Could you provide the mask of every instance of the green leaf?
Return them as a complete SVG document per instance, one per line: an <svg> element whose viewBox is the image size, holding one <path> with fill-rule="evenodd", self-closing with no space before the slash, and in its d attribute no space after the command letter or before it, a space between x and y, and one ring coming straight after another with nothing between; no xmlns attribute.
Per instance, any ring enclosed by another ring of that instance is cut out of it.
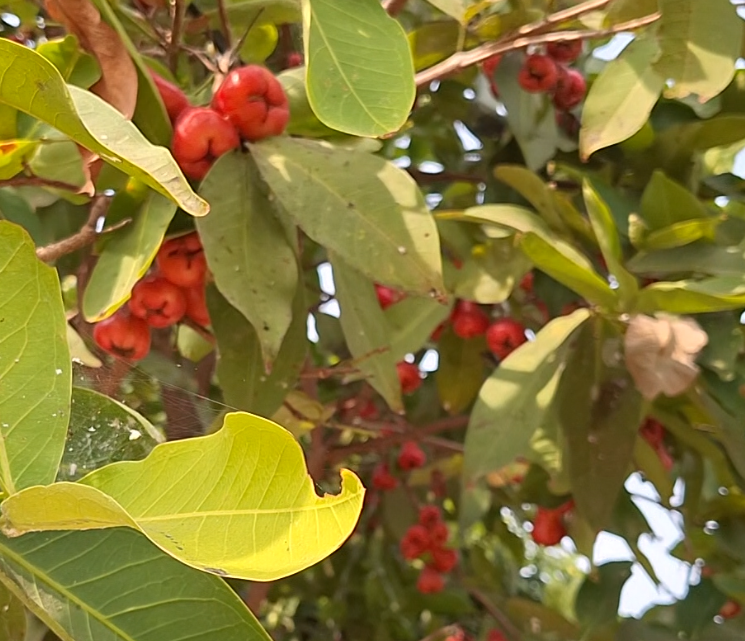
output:
<svg viewBox="0 0 745 641"><path fill-rule="evenodd" d="M703 205L693 194L678 183L666 177L662 171L655 171L647 185L642 196L641 205L641 213L648 228L652 231L664 229L676 223L693 220L709 220L710 216Z"/></svg>
<svg viewBox="0 0 745 641"><path fill-rule="evenodd" d="M2 615L0 618L0 641L25 641L26 637L26 613L21 601L14 596L1 582L0 585L0 612Z"/></svg>
<svg viewBox="0 0 745 641"><path fill-rule="evenodd" d="M726 0L659 0L661 17L659 35L661 56L653 65L656 72L665 78L671 78L675 83L665 91L666 97L679 99L695 94L701 102L706 102L724 90L730 82L735 72L735 61L739 58L742 38L742 26L735 7Z"/></svg>
<svg viewBox="0 0 745 641"><path fill-rule="evenodd" d="M425 294L441 294L443 289L439 240L434 220L417 185L407 173L381 158L370 154L346 150L315 142L276 136L250 147L264 179L282 206L308 236L340 256L351 266L378 282L410 292Z"/></svg>
<svg viewBox="0 0 745 641"><path fill-rule="evenodd" d="M724 276L738 276L745 273L745 247L739 246L723 247L701 242L697 242L689 245L650 252L641 252L627 261L627 266L631 271L641 274L649 273L658 274L676 274L693 272L701 274Z"/></svg>
<svg viewBox="0 0 745 641"><path fill-rule="evenodd" d="M394 411L402 411L401 387L391 346L390 329L377 298L373 283L343 261L339 256L331 255L336 295L341 310L340 319L341 325L348 348L355 361L354 365L365 374L370 385L379 392Z"/></svg>
<svg viewBox="0 0 745 641"><path fill-rule="evenodd" d="M305 81L305 67L296 67L284 71L276 76L280 82L288 99L290 111L290 118L286 131L290 136L303 136L319 138L339 134L335 130L331 129L322 123L312 110L308 100Z"/></svg>
<svg viewBox="0 0 745 641"><path fill-rule="evenodd" d="M736 365L740 354L745 346L745 339L739 319L739 313L709 314L699 316L696 320L708 336L708 341L696 361L716 373L722 380L728 381L734 379L736 372Z"/></svg>
<svg viewBox="0 0 745 641"><path fill-rule="evenodd" d="M538 332L535 341L524 343L504 360L484 383L472 411L465 441L465 455L463 467L464 485L508 464L516 457L528 453L532 435L542 424L552 403L572 334L589 318L589 311L582 309L568 316L554 319Z"/></svg>
<svg viewBox="0 0 745 641"><path fill-rule="evenodd" d="M271 641L269 636L233 590L219 577L194 570L163 553L138 532L125 528L116 528L102 531L38 533L12 539L0 537L0 581L31 609L62 641L150 641L154 629L161 638L176 641L191 639L219 639L223 641Z"/></svg>
<svg viewBox="0 0 745 641"><path fill-rule="evenodd" d="M33 243L23 228L3 221L0 225L0 287L2 298L0 305L0 429L0 485L7 494L29 486L50 483L54 480L63 452L66 432L70 415L71 367L64 310L57 272L37 260Z"/></svg>
<svg viewBox="0 0 745 641"><path fill-rule="evenodd" d="M349 470L341 469L341 494L318 497L305 467L302 448L290 433L269 420L243 413L227 414L222 429L208 436L159 444L144 461L114 463L89 474L77 483L57 483L51 486L30 488L3 501L4 531L16 534L45 529L94 529L125 525L138 528L162 549L187 564L207 572L249 580L270 581L299 572L331 554L348 538L357 522L365 491L359 479Z"/></svg>
<svg viewBox="0 0 745 641"><path fill-rule="evenodd" d="M697 280L685 280L674 282L659 282L648 286L640 291L637 301L637 311L643 313L653 313L657 311L663 311L680 314L690 314L720 311L739 308L745 306L745 280L741 277L728 277L724 276Z"/></svg>
<svg viewBox="0 0 745 641"><path fill-rule="evenodd" d="M378 0L303 0L303 38L307 65L307 88L309 101L315 113L323 123L332 128L352 135L374 137L397 131L406 122L415 99L414 71L411 55L405 33L401 25L387 14Z"/></svg>
<svg viewBox="0 0 745 641"><path fill-rule="evenodd" d="M218 289L231 305L240 311L253 326L261 344L265 365L269 371L276 357L292 319L292 305L298 281L298 273L295 253L288 240L271 197L261 183L255 164L250 156L237 151L220 157L202 183L200 193L211 205L210 215L197 220L197 226L208 263Z"/></svg>
<svg viewBox="0 0 745 641"><path fill-rule="evenodd" d="M95 266L84 292L82 304L82 312L87 321L96 322L108 317L128 299L135 283L144 276L155 258L170 223L176 212L176 206L169 200L149 189L143 204L137 203L139 209L131 212L132 222L110 234ZM121 192L117 196L127 199L127 203L131 202L128 192Z"/></svg>
<svg viewBox="0 0 745 641"><path fill-rule="evenodd" d="M26 140L5 140L0 143L0 180L6 180L20 173L28 163L36 151L39 145L38 141Z"/></svg>
<svg viewBox="0 0 745 641"><path fill-rule="evenodd" d="M415 70L419 71L440 62L457 51L459 39L461 35L461 27L453 21L442 21L423 24L408 33L408 38Z"/></svg>
<svg viewBox="0 0 745 641"><path fill-rule="evenodd" d="M449 326L443 333L438 342L439 366L435 376L438 393L442 407L447 412L452 415L458 414L467 408L477 396L484 379L486 361L483 356L487 350L485 341L483 337L466 340L458 338Z"/></svg>
<svg viewBox="0 0 745 641"><path fill-rule="evenodd" d="M722 220L718 218L689 220L676 223L649 233L634 241L635 246L640 249L651 251L683 246L701 239L714 240L715 233Z"/></svg>
<svg viewBox="0 0 745 641"><path fill-rule="evenodd" d="M583 197L590 221L602 253L610 273L616 278L620 297L628 304L634 299L639 289L637 281L624 267L624 260L619 236L612 215L608 206L602 199L589 180L585 179L583 183Z"/></svg>
<svg viewBox="0 0 745 641"><path fill-rule="evenodd" d="M444 305L428 298L407 297L403 300L387 308L384 312L385 322L389 328L390 344L394 360L398 362L404 358L406 354L417 352L424 346L436 328L450 316L451 305Z"/></svg>
<svg viewBox="0 0 745 641"><path fill-rule="evenodd" d="M640 130L646 122L664 87L665 77L656 72L651 63L659 56L659 48L655 38L637 38L626 47L617 58L608 63L591 86L583 107L580 137L580 154L583 159L587 159L596 151L624 141Z"/></svg>
<svg viewBox="0 0 745 641"><path fill-rule="evenodd" d="M524 60L524 54L512 54L504 55L495 73L495 79L500 92L500 99L507 111L507 120L510 130L520 147L528 169L538 171L554 156L559 139L554 109L547 95L526 92L518 83L518 74Z"/></svg>
<svg viewBox="0 0 745 641"><path fill-rule="evenodd" d="M99 155L122 171L142 181L163 195L170 198L187 212L195 216L205 215L209 209L209 205L194 193L167 149L150 144L141 133L114 108L90 92L65 84L57 69L49 62L33 50L4 39L0 39L0 101L53 126L76 142ZM33 92L27 89L33 85Z"/></svg>
<svg viewBox="0 0 745 641"><path fill-rule="evenodd" d="M534 263L536 267L567 287L578 293L582 297L595 304L611 308L615 307L617 300L617 296L606 281L596 273L587 259L572 247L563 241L558 240L550 242L534 233L529 233L519 238L520 247L529 259Z"/></svg>
<svg viewBox="0 0 745 641"><path fill-rule="evenodd" d="M82 88L88 88L100 79L101 71L97 61L94 57L86 53L80 48L77 37L73 35L67 35L63 38L49 41L38 44L36 51L50 61L58 70L66 82Z"/></svg>
<svg viewBox="0 0 745 641"><path fill-rule="evenodd" d="M462 0L427 0L430 4L458 22L464 22L466 11L466 3Z"/></svg>
<svg viewBox="0 0 745 641"><path fill-rule="evenodd" d="M256 330L239 311L230 305L214 287L207 287L207 302L218 351L217 374L225 403L231 407L270 418L281 405L285 397L296 381L307 353L307 310L303 289L297 288L292 310L293 318L273 365L271 373L266 375L261 347Z"/></svg>
<svg viewBox="0 0 745 641"><path fill-rule="evenodd" d="M597 567L595 576L589 575L584 581L577 594L575 607L577 618L585 628L594 629L617 619L622 587L631 576L632 563L627 561L613 561Z"/></svg>
<svg viewBox="0 0 745 641"><path fill-rule="evenodd" d="M677 602L674 608L675 618L674 625L679 631L688 636L697 637L696 633L708 626L726 600L725 594L719 591L712 580L704 578L696 585L691 586L685 598Z"/></svg>
<svg viewBox="0 0 745 641"><path fill-rule="evenodd" d="M556 394L559 419L566 439L565 451L573 495L579 511L596 532L608 527L617 498L630 469L638 429L643 417L643 399L624 368L605 366L604 355L620 348L620 335L609 323L601 320L595 323L588 323L577 337L576 346L567 364Z"/></svg>
<svg viewBox="0 0 745 641"><path fill-rule="evenodd" d="M112 462L128 460L139 460L145 458L157 444L164 441L163 436L142 416L127 406L107 396L89 389L73 387L69 428L63 457L57 475L57 481L75 481L92 471Z"/></svg>

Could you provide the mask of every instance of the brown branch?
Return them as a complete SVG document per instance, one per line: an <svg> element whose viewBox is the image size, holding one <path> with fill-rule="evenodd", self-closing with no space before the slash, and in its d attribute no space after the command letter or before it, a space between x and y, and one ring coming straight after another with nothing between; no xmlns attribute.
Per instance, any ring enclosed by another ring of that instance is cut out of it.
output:
<svg viewBox="0 0 745 641"><path fill-rule="evenodd" d="M94 198L91 205L87 221L79 231L71 236L46 246L37 248L36 253L38 258L44 262L52 262L61 257L91 244L104 232L112 229L99 232L97 228L98 221L105 216L111 200L111 196L99 195Z"/></svg>
<svg viewBox="0 0 745 641"><path fill-rule="evenodd" d="M384 0L383 7L386 12L391 16L395 16L402 11L408 0Z"/></svg>
<svg viewBox="0 0 745 641"><path fill-rule="evenodd" d="M5 187L15 187L32 186L45 187L80 193L82 187L61 181L47 179L36 176L29 176L21 175L5 180L0 180L0 188Z"/></svg>
<svg viewBox="0 0 745 641"><path fill-rule="evenodd" d="M457 73L468 67L481 62L495 55L536 45L562 41L562 42L602 38L622 32L631 31L652 24L660 18L662 14L658 12L647 16L616 25L610 28L602 30L583 30L558 32L528 36L518 36L498 42L486 44L464 52L455 53L445 60L416 74L415 78L416 86L421 87L441 78ZM545 21L541 21L540 25L540 29L545 28ZM533 30L539 30L539 26L534 26Z"/></svg>
<svg viewBox="0 0 745 641"><path fill-rule="evenodd" d="M523 35L540 33L555 25L569 21L589 12L599 10L610 4L614 0L589 0L578 5L553 13L538 21L524 25L517 30L517 35Z"/></svg>
<svg viewBox="0 0 745 641"><path fill-rule="evenodd" d="M477 601L498 624L507 635L511 641L520 641L522 635L520 631L500 609L478 589L474 588L466 588L472 598Z"/></svg>
<svg viewBox="0 0 745 641"><path fill-rule="evenodd" d="M232 47L232 34L230 28L229 20L227 12L225 0L217 0L218 15L221 27L221 31L225 40L225 46L226 50L230 50Z"/></svg>
<svg viewBox="0 0 745 641"><path fill-rule="evenodd" d="M181 36L183 28L186 7L184 0L170 0L171 8L172 25L168 45L168 57L170 70L175 74L177 73L177 67Z"/></svg>
<svg viewBox="0 0 745 641"><path fill-rule="evenodd" d="M423 172L415 168L407 168L406 170L418 184L430 184L442 182L456 182L481 183L487 182L485 178L481 176L472 175L464 173L444 171L436 173L431 173Z"/></svg>

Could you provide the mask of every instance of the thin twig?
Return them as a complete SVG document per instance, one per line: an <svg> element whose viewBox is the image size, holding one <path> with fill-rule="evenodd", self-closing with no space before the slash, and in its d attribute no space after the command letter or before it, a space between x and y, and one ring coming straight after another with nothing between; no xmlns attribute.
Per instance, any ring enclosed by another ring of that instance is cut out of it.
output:
<svg viewBox="0 0 745 641"><path fill-rule="evenodd" d="M461 71L468 67L481 62L495 55L536 45L554 42L562 42L603 38L617 33L632 31L651 24L660 19L662 15L658 12L647 16L616 25L610 28L602 30L588 30L566 31L511 38L500 42L490 43L477 47L468 51L456 53L445 60L416 74L415 79L417 87L427 86L434 81Z"/></svg>
<svg viewBox="0 0 745 641"><path fill-rule="evenodd" d="M227 12L225 0L217 0L217 4L219 19L221 27L221 31L225 40L226 49L229 50L232 48L232 34L230 28L229 20Z"/></svg>
<svg viewBox="0 0 745 641"><path fill-rule="evenodd" d="M168 52L169 66L171 71L176 75L182 29L185 15L185 4L184 0L170 0L171 5L172 25L169 41Z"/></svg>
<svg viewBox="0 0 745 641"><path fill-rule="evenodd" d="M37 257L44 262L52 262L65 255L69 254L93 243L104 232L99 232L97 228L99 219L105 216L111 200L111 196L99 195L94 198L91 205L88 218L82 228L72 236L46 246L37 248L36 253Z"/></svg>
<svg viewBox="0 0 745 641"><path fill-rule="evenodd" d="M485 183L486 179L483 176L473 175L457 172L444 171L437 173L431 173L423 172L415 168L407 168L406 170L418 184L429 184L443 182L456 182L481 183Z"/></svg>
<svg viewBox="0 0 745 641"><path fill-rule="evenodd" d="M524 36L524 35L541 33L555 25L567 22L592 11L596 11L602 9L614 0L587 0L586 2L551 14L540 20L524 25L517 30L517 35Z"/></svg>
<svg viewBox="0 0 745 641"><path fill-rule="evenodd" d="M492 617L509 637L511 641L519 641L522 636L520 631L500 609L478 589L474 588L466 588L473 599L477 601Z"/></svg>
<svg viewBox="0 0 745 641"><path fill-rule="evenodd" d="M383 7L387 13L391 16L395 16L402 11L408 0L384 0Z"/></svg>
<svg viewBox="0 0 745 641"><path fill-rule="evenodd" d="M47 179L36 176L30 176L20 175L9 179L0 180L0 188L5 187L17 187L32 186L52 188L77 193L81 192L81 186L75 185L61 181Z"/></svg>

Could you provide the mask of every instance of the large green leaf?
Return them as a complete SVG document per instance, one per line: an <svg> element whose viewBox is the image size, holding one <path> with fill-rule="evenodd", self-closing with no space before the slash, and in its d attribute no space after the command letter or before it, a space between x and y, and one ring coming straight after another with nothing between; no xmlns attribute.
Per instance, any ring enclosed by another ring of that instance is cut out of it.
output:
<svg viewBox="0 0 745 641"><path fill-rule="evenodd" d="M646 122L664 87L665 77L657 73L651 64L659 55L659 48L656 40L651 38L637 38L623 50L616 59L608 63L596 80L592 84L583 107L580 137L580 153L585 160L596 151L625 140L640 130Z"/></svg>
<svg viewBox="0 0 745 641"><path fill-rule="evenodd" d="M390 339L391 351L396 362L402 360L406 354L414 353L423 347L436 328L448 318L452 307L445 305L428 298L407 297L403 300L389 307L384 311L385 321L390 329Z"/></svg>
<svg viewBox="0 0 745 641"><path fill-rule="evenodd" d="M64 310L57 272L37 259L33 242L22 227L2 221L0 225L0 291L2 295L0 311L0 485L7 494L32 485L50 483L54 480L63 452L70 411L71 380L72 376Z"/></svg>
<svg viewBox="0 0 745 641"><path fill-rule="evenodd" d="M485 340L481 337L465 340L455 335L451 328L446 328L438 342L439 365L435 377L438 393L442 407L447 412L454 415L458 414L468 407L478 395L484 379L486 361L483 354L487 351Z"/></svg>
<svg viewBox="0 0 745 641"><path fill-rule="evenodd" d="M284 209L312 239L336 253L352 266L376 281L405 290L425 294L442 293L441 260L438 234L434 220L417 185L407 173L377 156L333 147L327 144L276 136L250 147L263 177Z"/></svg>
<svg viewBox="0 0 745 641"><path fill-rule="evenodd" d="M101 531L35 533L16 538L0 537L0 580L64 641L154 641L161 638L170 641L186 641L190 639L218 639L222 641L270 641L269 636L233 590L219 577L195 570L166 555L138 532L125 528L115 528Z"/></svg>
<svg viewBox="0 0 745 641"><path fill-rule="evenodd" d="M568 361L556 394L559 419L566 439L566 455L573 496L580 512L588 523L597 531L607 527L617 498L630 469L638 429L643 417L642 397L624 369L605 366L603 356L620 343L620 335L607 322L599 321L585 325L577 337L576 346Z"/></svg>
<svg viewBox="0 0 745 641"><path fill-rule="evenodd" d="M54 65L33 50L5 39L0 39L0 101L53 126L76 142L97 154L124 172L141 180L160 193L170 198L186 211L196 216L205 215L209 209L209 205L194 193L168 150L151 144L143 135L114 108L90 92L66 84ZM36 90L28 91L29 86L33 86Z"/></svg>
<svg viewBox="0 0 745 641"><path fill-rule="evenodd" d="M406 122L415 99L414 69L406 35L401 25L387 14L378 0L303 0L303 22L308 98L313 109L322 122L332 128L354 135L375 137L396 131Z"/></svg>
<svg viewBox="0 0 745 641"><path fill-rule="evenodd" d="M631 576L632 563L627 561L613 561L599 566L594 574L587 577L577 593L575 606L578 620L584 627L592 629L617 620L622 588Z"/></svg>
<svg viewBox="0 0 745 641"><path fill-rule="evenodd" d="M535 341L524 343L500 364L482 386L471 415L465 442L465 456L463 466L464 486L491 471L499 469L528 452L531 439L536 429L540 427L552 403L568 348L570 336L590 317L588 310L577 310L571 315L554 319L537 334Z"/></svg>
<svg viewBox="0 0 745 641"><path fill-rule="evenodd" d="M702 103L718 94L727 87L735 72L735 63L739 56L743 30L736 9L729 0L659 0L661 17L659 40L662 54L652 67L661 77L673 79L674 84L665 91L667 97L682 99L694 93Z"/></svg>
<svg viewBox="0 0 745 641"><path fill-rule="evenodd" d="M157 444L164 441L163 436L142 416L127 406L107 396L90 389L74 387L72 393L71 414L65 450L57 476L58 481L75 481L90 472L112 462L127 460L139 460L145 458Z"/></svg>
<svg viewBox="0 0 745 641"><path fill-rule="evenodd" d="M683 272L694 272L700 274L724 276L738 276L745 273L745 247L739 246L722 247L708 243L699 242L684 246L647 252L641 252L628 261L627 266L630 270L636 273L671 274L679 274Z"/></svg>
<svg viewBox="0 0 745 641"><path fill-rule="evenodd" d="M202 183L200 193L211 204L210 214L197 220L197 226L210 270L222 295L252 323L261 344L265 362L269 367L276 357L292 319L292 305L298 280L295 252L290 245L284 228L277 216L276 208L261 181L252 157L237 151L220 157Z"/></svg>
<svg viewBox="0 0 745 641"><path fill-rule="evenodd" d="M21 601L14 596L4 585L0 583L0 641L25 641L26 637L26 613Z"/></svg>
<svg viewBox="0 0 745 641"><path fill-rule="evenodd" d="M207 289L207 302L218 351L217 374L225 403L231 407L270 418L281 405L285 397L296 381L306 356L308 342L307 337L307 308L302 288L297 289L293 306L293 318L273 365L271 373L267 375L257 332L241 313L236 309L213 287Z"/></svg>
<svg viewBox="0 0 745 641"><path fill-rule="evenodd" d="M87 321L96 322L110 315L128 299L133 287L145 274L153 262L170 223L176 212L176 207L172 202L156 192L149 190L147 195L136 211L129 213L132 219L131 223L111 233L103 248L85 289L82 302L82 312ZM124 191L116 196L128 196Z"/></svg>
<svg viewBox="0 0 745 641"><path fill-rule="evenodd" d="M208 436L161 444L143 461L114 463L89 474L78 482L31 488L8 498L2 505L5 532L15 534L50 529L95 529L125 525L138 528L159 547L188 565L224 576L264 581L285 577L311 566L335 551L350 536L359 516L365 491L357 475L343 469L341 494L318 497L304 463L302 448L290 433L269 420L243 413L227 414L222 429Z"/></svg>
<svg viewBox="0 0 745 641"><path fill-rule="evenodd" d="M641 213L648 228L652 231L660 230L676 223L709 218L706 210L702 204L693 194L680 184L670 179L661 171L655 171L646 186L641 201Z"/></svg>
<svg viewBox="0 0 745 641"><path fill-rule="evenodd" d="M391 332L377 298L373 283L348 265L340 257L331 255L337 299L341 309L340 322L348 348L355 360L355 366L368 377L369 384L380 393L394 411L402 411L401 387L396 368L396 361L391 349Z"/></svg>
<svg viewBox="0 0 745 641"><path fill-rule="evenodd" d="M680 314L702 313L741 308L745 305L745 280L741 277L728 277L724 276L705 279L697 281L687 280L672 282L665 281L652 284L640 291L637 301L637 311L644 313L652 313L658 311L664 311Z"/></svg>

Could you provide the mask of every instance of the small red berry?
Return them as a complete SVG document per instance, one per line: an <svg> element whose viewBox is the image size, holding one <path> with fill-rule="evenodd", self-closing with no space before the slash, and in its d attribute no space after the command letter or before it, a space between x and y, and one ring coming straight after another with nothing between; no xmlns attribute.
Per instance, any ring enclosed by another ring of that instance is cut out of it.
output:
<svg viewBox="0 0 745 641"><path fill-rule="evenodd" d="M737 617L740 613L742 608L740 604L732 599L726 601L719 611L719 616L725 619L729 619Z"/></svg>
<svg viewBox="0 0 745 641"><path fill-rule="evenodd" d="M430 529L442 521L442 515L439 507L432 505L427 505L420 508L419 513L418 522L427 529Z"/></svg>
<svg viewBox="0 0 745 641"><path fill-rule="evenodd" d="M304 57L302 53L293 51L287 54L287 60L286 65L287 69L302 66L304 63Z"/></svg>
<svg viewBox="0 0 745 641"><path fill-rule="evenodd" d="M457 565L458 559L457 553L454 549L448 548L436 548L431 550L432 560L432 567L438 571L444 573L450 572Z"/></svg>
<svg viewBox="0 0 745 641"><path fill-rule="evenodd" d="M250 141L256 141L264 138L281 134L289 121L289 106L287 97L281 84L269 69L258 65L249 65L230 71L212 98L212 108L227 117L239 131L242 137Z"/></svg>
<svg viewBox="0 0 745 641"><path fill-rule="evenodd" d="M507 641L506 637L499 631L495 629L489 631L486 641Z"/></svg>
<svg viewBox="0 0 745 641"><path fill-rule="evenodd" d="M548 43L546 49L548 55L557 62L564 63L570 63L575 61L582 53L583 45L581 40L575 40L571 41L563 41Z"/></svg>
<svg viewBox="0 0 745 641"><path fill-rule="evenodd" d="M557 82L559 75L558 68L555 61L548 56L540 54L534 54L527 57L523 65L518 74L518 82L523 89L528 92L535 93L547 92L553 89Z"/></svg>
<svg viewBox="0 0 745 641"><path fill-rule="evenodd" d="M357 411L357 415L362 419L371 421L379 418L379 411L377 406L372 399L367 399L360 404Z"/></svg>
<svg viewBox="0 0 745 641"><path fill-rule="evenodd" d="M661 423L654 419L648 417L641 426L640 431L641 436L653 447L657 447L663 443L665 435L665 428Z"/></svg>
<svg viewBox="0 0 745 641"><path fill-rule="evenodd" d="M210 318L206 300L206 294L204 285L198 285L196 286L182 289L186 302L186 308L185 315L191 320L202 327L206 327L210 325Z"/></svg>
<svg viewBox="0 0 745 641"><path fill-rule="evenodd" d="M435 524L429 529L430 549L436 549L442 547L447 543L449 536L449 531L446 524L441 522Z"/></svg>
<svg viewBox="0 0 745 641"><path fill-rule="evenodd" d="M215 160L227 152L240 146L240 139L234 126L220 114L210 108L189 108L184 110L175 124L172 145L173 156L186 176L196 180L200 180L205 177Z"/></svg>
<svg viewBox="0 0 745 641"><path fill-rule="evenodd" d="M586 93L586 82L583 76L579 71L572 69L568 69L560 72L553 97L553 103L557 109L568 111L581 103Z"/></svg>
<svg viewBox="0 0 745 641"><path fill-rule="evenodd" d="M405 294L383 285L377 284L376 282L375 286L376 294L381 308L385 310L392 305L402 300L405 298Z"/></svg>
<svg viewBox="0 0 745 641"><path fill-rule="evenodd" d="M426 462L426 455L415 441L407 441L402 444L398 457L397 462L400 469L406 471L422 467Z"/></svg>
<svg viewBox="0 0 745 641"><path fill-rule="evenodd" d="M401 552L404 558L408 560L412 560L421 556L427 551L430 540L428 531L423 525L413 525L408 529L400 543Z"/></svg>
<svg viewBox="0 0 745 641"><path fill-rule="evenodd" d="M533 293L534 283L534 274L532 271L525 274L521 280L519 285L521 289L529 293Z"/></svg>
<svg viewBox="0 0 745 641"><path fill-rule="evenodd" d="M494 78L494 74L502 58L502 54L497 54L485 60L482 64L482 69L489 82L491 91L494 97L499 97L499 92L498 87Z"/></svg>
<svg viewBox="0 0 745 641"><path fill-rule="evenodd" d="M484 334L489 326L489 317L478 304L468 301L458 301L455 306L451 316L451 320L454 333L461 338L466 339L474 338Z"/></svg>
<svg viewBox="0 0 745 641"><path fill-rule="evenodd" d="M172 283L184 288L190 288L203 284L207 269L207 264L201 241L197 233L192 233L167 240L161 245L156 258L156 263L161 274Z"/></svg>
<svg viewBox="0 0 745 641"><path fill-rule="evenodd" d="M182 112L190 106L190 104L185 94L179 87L165 79L153 71L149 69L150 74L165 106L168 117L174 124Z"/></svg>
<svg viewBox="0 0 745 641"><path fill-rule="evenodd" d="M562 517L563 516L555 511L538 506L533 525L532 537L536 544L547 546L557 545L567 533Z"/></svg>
<svg viewBox="0 0 745 641"><path fill-rule="evenodd" d="M384 463L379 463L373 471L372 482L374 488L383 491L389 491L395 489L398 484L398 480L390 473L388 465Z"/></svg>
<svg viewBox="0 0 745 641"><path fill-rule="evenodd" d="M141 360L149 353L151 342L150 329L146 322L131 315L127 310L121 309L111 316L95 324L93 330L93 337L97 345L107 352L124 359L134 361Z"/></svg>
<svg viewBox="0 0 745 641"><path fill-rule="evenodd" d="M505 358L518 347L526 342L525 328L521 323L509 318L504 318L493 322L486 331L486 338L489 349L501 360Z"/></svg>
<svg viewBox="0 0 745 641"><path fill-rule="evenodd" d="M435 328L430 337L431 342L438 342L441 337L443 332L447 325L447 322L442 322Z"/></svg>
<svg viewBox="0 0 745 641"><path fill-rule="evenodd" d="M419 388L422 382L419 370L416 365L404 361L397 363L397 371L403 394L411 394Z"/></svg>
<svg viewBox="0 0 745 641"><path fill-rule="evenodd" d="M131 297L128 303L130 311L133 315L146 321L151 327L160 328L168 327L179 321L185 314L187 305L183 290L163 277L158 275L146 277L138 282L133 288Z"/></svg>
<svg viewBox="0 0 745 641"><path fill-rule="evenodd" d="M416 585L418 591L423 594L429 594L441 592L444 588L444 579L441 574L434 569L426 565L422 570L418 578Z"/></svg>

